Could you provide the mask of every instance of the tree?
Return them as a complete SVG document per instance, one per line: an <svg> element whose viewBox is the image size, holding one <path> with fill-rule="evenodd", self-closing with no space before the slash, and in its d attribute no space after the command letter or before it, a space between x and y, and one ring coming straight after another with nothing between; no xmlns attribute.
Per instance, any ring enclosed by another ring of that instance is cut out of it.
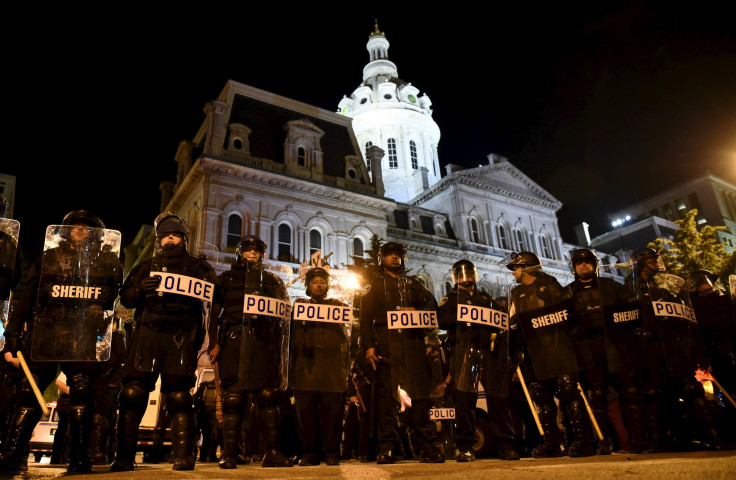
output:
<svg viewBox="0 0 736 480"><path fill-rule="evenodd" d="M363 251L369 255L363 257L351 256L354 265L346 265L346 268L360 277L360 281L361 287L372 281L379 270L378 260L380 247L383 243L381 239L377 234L373 234L370 240L370 248Z"/></svg>
<svg viewBox="0 0 736 480"><path fill-rule="evenodd" d="M728 275L733 273L734 258L736 255L727 253L724 247L725 244L718 241L717 232L727 230L725 226L715 226L705 225L698 229L696 220L698 212L696 208L686 212L685 217L674 222L680 227L674 234L672 240L659 237L647 246L660 252L664 263L669 273L683 277L696 270L703 269L716 273L723 281L727 282Z"/></svg>

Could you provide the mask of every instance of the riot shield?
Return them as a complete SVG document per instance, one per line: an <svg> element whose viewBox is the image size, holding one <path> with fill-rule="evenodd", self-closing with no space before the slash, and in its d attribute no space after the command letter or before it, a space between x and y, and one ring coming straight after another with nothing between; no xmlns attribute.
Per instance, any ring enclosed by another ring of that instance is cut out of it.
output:
<svg viewBox="0 0 736 480"><path fill-rule="evenodd" d="M707 370L710 362L708 358L688 292L685 286L685 280L675 275L659 273L653 277L659 291L650 293L649 300L645 307L654 317L669 373L673 377L694 375L697 369Z"/></svg>
<svg viewBox="0 0 736 480"><path fill-rule="evenodd" d="M239 387L248 390L256 390L270 389L285 390L288 385L288 360L289 326L291 303L283 281L279 275L268 270L266 265L257 265L246 272L245 290L241 331L240 356L238 382Z"/></svg>
<svg viewBox="0 0 736 480"><path fill-rule="evenodd" d="M734 320L734 307L730 297L724 294L715 294L706 296L695 296L691 297L693 307L701 334L703 338L710 338L714 339L719 337L724 338L736 334L736 323Z"/></svg>
<svg viewBox="0 0 736 480"><path fill-rule="evenodd" d="M455 348L452 358L451 372L455 389L466 392L479 392L479 381L489 395L504 396L508 393L509 381L509 348L508 335L509 321L508 314L491 306L475 305L471 297L458 290L456 339Z"/></svg>
<svg viewBox="0 0 736 480"><path fill-rule="evenodd" d="M420 399L435 398L442 395L442 391L439 387L442 382L441 354L436 306L436 302L429 291L417 280L401 274L397 279L397 290L390 287L388 277L384 283L385 293L388 304L387 319L389 338L389 351L393 389L397 396L399 387L405 391L411 399Z"/></svg>
<svg viewBox="0 0 736 480"><path fill-rule="evenodd" d="M353 311L352 302L354 290L342 288L336 271L331 271L330 275L332 279L328 297L320 303L315 303L309 300L299 300L293 305L292 318L289 379L289 384L292 389L301 390L334 392L343 392L347 389L350 363L350 338L353 320Z"/></svg>
<svg viewBox="0 0 736 480"><path fill-rule="evenodd" d="M100 362L109 360L114 316L113 309L122 268L118 258L120 247L120 232L83 226L64 226L52 225L47 228L46 237L42 259L31 349L31 358L35 361L77 361Z"/></svg>
<svg viewBox="0 0 736 480"><path fill-rule="evenodd" d="M168 258L160 255L161 250L157 248L152 259L150 275L160 277L161 281L157 290L157 295L147 299L140 323L136 329L136 349L133 366L138 370L186 376L194 374L197 367L197 354L203 342L206 325L211 309L214 293L215 285L175 266L180 260L170 263ZM173 273L171 269L176 269L179 273Z"/></svg>
<svg viewBox="0 0 736 480"><path fill-rule="evenodd" d="M19 274L15 270L20 223L16 220L4 218L0 218L0 352L4 347L5 341L4 332L8 319L10 304L11 289L13 288L14 276Z"/></svg>
<svg viewBox="0 0 736 480"><path fill-rule="evenodd" d="M536 377L540 380L548 379L581 371L592 364L592 357L586 349L584 343L576 341L574 331L578 323L576 311L572 300L565 300L548 306L518 313L518 320Z"/></svg>
<svg viewBox="0 0 736 480"><path fill-rule="evenodd" d="M640 369L645 362L644 343L646 341L639 301L618 305L603 305L603 322L607 360L609 369L613 373L619 373L623 371L630 371Z"/></svg>

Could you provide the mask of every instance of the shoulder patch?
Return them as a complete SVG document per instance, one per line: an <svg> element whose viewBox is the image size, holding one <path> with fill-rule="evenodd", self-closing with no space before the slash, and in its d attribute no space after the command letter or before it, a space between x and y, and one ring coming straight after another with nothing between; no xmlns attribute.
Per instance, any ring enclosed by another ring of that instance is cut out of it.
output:
<svg viewBox="0 0 736 480"><path fill-rule="evenodd" d="M371 284L367 284L364 288L362 292L363 297L364 296L367 295L371 288Z"/></svg>
<svg viewBox="0 0 736 480"><path fill-rule="evenodd" d="M448 301L448 297L446 296L442 298L438 306L442 306L443 305Z"/></svg>

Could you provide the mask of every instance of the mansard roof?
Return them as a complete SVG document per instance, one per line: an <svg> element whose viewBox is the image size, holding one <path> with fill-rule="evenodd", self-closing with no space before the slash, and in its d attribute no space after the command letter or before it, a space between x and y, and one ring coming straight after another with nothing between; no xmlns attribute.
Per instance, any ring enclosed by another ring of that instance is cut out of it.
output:
<svg viewBox="0 0 736 480"><path fill-rule="evenodd" d="M452 166L450 173L444 177L436 184L410 202L412 205L419 206L424 202L443 191L452 187L465 186L508 198L530 203L557 211L562 207L562 203L507 160L503 159L499 161L496 155L496 161L489 165L467 169Z"/></svg>

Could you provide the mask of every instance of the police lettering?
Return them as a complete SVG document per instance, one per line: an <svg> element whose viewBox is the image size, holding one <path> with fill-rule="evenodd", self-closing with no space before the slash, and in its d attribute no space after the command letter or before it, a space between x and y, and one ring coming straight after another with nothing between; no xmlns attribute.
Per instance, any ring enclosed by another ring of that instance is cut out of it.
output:
<svg viewBox="0 0 736 480"><path fill-rule="evenodd" d="M387 312L388 329L417 328L424 328L437 327L437 314L433 311L419 311L414 310L410 311L391 311Z"/></svg>
<svg viewBox="0 0 736 480"><path fill-rule="evenodd" d="M288 316L290 308L290 304L284 301L272 298L253 295L244 295L244 308L243 312L247 314L275 316L285 318Z"/></svg>
<svg viewBox="0 0 736 480"><path fill-rule="evenodd" d="M214 287L212 283L196 278L172 273L162 272L151 272L151 276L155 276L162 279L157 291L175 294L188 296L211 302L213 297Z"/></svg>
<svg viewBox="0 0 736 480"><path fill-rule="evenodd" d="M500 311L484 307L469 305L458 305L457 320L459 322L467 322L487 325L506 330L508 330L508 314Z"/></svg>
<svg viewBox="0 0 736 480"><path fill-rule="evenodd" d="M52 288L52 297L92 299L98 299L101 293L102 287L77 286L55 285Z"/></svg>
<svg viewBox="0 0 736 480"><path fill-rule="evenodd" d="M436 420L455 419L455 408L433 408L429 410L429 414L430 420Z"/></svg>
<svg viewBox="0 0 736 480"><path fill-rule="evenodd" d="M352 308L347 306L341 306L321 304L311 304L299 302L294 305L294 320L326 322L350 324L352 320Z"/></svg>
<svg viewBox="0 0 736 480"><path fill-rule="evenodd" d="M567 310L562 310L560 311L537 317L531 320L533 328L538 328L562 322L568 320L568 314Z"/></svg>
<svg viewBox="0 0 736 480"><path fill-rule="evenodd" d="M614 323L626 322L639 319L639 310L630 310L632 311L617 312L613 314L613 319Z"/></svg>
<svg viewBox="0 0 736 480"><path fill-rule="evenodd" d="M692 322L696 322L695 313L693 309L687 306L678 303L654 301L652 302L654 309L655 316L672 316L682 318Z"/></svg>

